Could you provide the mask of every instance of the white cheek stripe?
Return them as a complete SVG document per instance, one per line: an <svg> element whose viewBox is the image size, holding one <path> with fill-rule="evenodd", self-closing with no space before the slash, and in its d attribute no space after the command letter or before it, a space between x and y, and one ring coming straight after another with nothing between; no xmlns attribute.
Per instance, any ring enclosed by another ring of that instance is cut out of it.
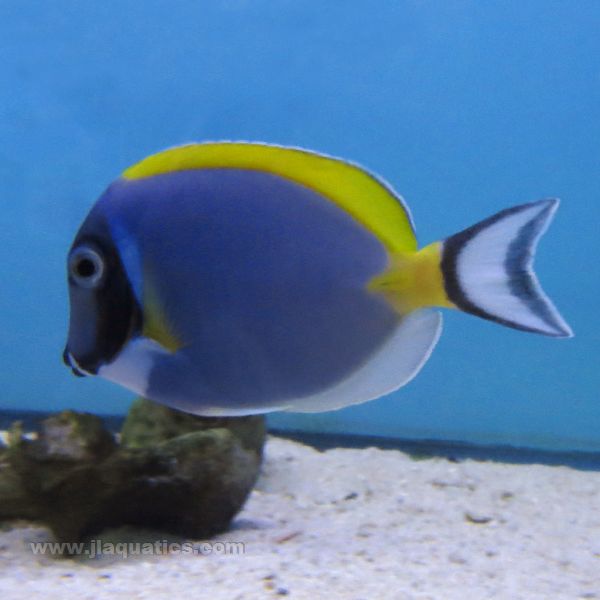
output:
<svg viewBox="0 0 600 600"><path fill-rule="evenodd" d="M119 384L142 396L147 395L151 371L156 361L169 352L154 340L142 337L138 337L131 340L111 363L101 366L97 374L108 380Z"/></svg>

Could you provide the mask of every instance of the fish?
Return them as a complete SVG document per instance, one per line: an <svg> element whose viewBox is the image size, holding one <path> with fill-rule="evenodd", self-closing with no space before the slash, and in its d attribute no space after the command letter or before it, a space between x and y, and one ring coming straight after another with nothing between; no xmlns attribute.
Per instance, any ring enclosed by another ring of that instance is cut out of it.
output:
<svg viewBox="0 0 600 600"><path fill-rule="evenodd" d="M448 238L418 247L411 210L386 180L353 162L304 149L253 142L203 142L169 148L152 155L126 169L95 202L76 235L66 258L70 309L68 335L63 359L76 376L98 375L144 397L182 411L205 416L239 416L277 411L314 412L334 410L387 395L413 380L430 356L442 332L442 309L458 310L522 331L560 338L572 337L572 331L542 289L533 270L534 253L560 202L556 199L546 199L510 207Z"/></svg>

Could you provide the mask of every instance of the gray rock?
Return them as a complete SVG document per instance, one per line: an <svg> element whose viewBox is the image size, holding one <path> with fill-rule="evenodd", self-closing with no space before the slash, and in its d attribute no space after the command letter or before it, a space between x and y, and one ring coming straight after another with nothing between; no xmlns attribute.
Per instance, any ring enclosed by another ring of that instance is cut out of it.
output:
<svg viewBox="0 0 600 600"><path fill-rule="evenodd" d="M133 405L123 426L120 446L96 416L68 411L49 417L42 424L36 440L25 439L15 427L8 447L0 451L0 520L23 518L47 524L59 541L79 541L96 535L105 529L128 525L193 538L206 537L225 530L248 496L258 476L265 437L265 426L263 417L205 418L181 413L145 400L137 400Z"/></svg>
<svg viewBox="0 0 600 600"><path fill-rule="evenodd" d="M246 449L261 453L265 438L264 416L253 416L240 418L222 417L200 417L171 409L165 406L140 398L133 403L129 411L121 431L121 445L133 448L152 446L186 433L224 427L230 430Z"/></svg>

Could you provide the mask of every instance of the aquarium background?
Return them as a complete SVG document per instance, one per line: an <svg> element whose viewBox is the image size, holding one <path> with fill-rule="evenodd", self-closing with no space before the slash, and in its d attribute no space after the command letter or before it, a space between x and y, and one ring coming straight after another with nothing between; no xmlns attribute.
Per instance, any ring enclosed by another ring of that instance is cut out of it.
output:
<svg viewBox="0 0 600 600"><path fill-rule="evenodd" d="M461 314L447 313L440 345L417 379L388 398L335 412L313 415L278 414L270 417L271 426L315 431L512 444L541 448L600 450L600 320L598 315L600 223L600 3L589 1L441 1L321 2L315 1L122 1L118 2L5 0L0 3L0 215L2 233L0 307L0 409L49 410L72 408L100 413L125 413L132 394L99 379L76 380L60 362L68 322L64 258L76 229L103 188L127 166L154 151L190 140L244 139L304 146L359 161L387 178L409 202L422 244L444 237L510 205L553 196L563 199L555 221L541 243L536 266L542 283L576 333L574 340L557 340L521 333Z"/></svg>

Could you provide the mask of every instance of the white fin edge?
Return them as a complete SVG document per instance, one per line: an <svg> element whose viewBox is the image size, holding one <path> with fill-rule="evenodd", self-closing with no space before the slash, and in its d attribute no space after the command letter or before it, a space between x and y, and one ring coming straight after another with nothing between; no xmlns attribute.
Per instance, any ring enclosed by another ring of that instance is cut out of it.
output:
<svg viewBox="0 0 600 600"><path fill-rule="evenodd" d="M292 400L284 410L291 412L321 412L335 410L372 400L392 392L405 385L416 376L430 356L440 336L442 327L442 316L437 310L425 309L411 313L404 317L390 338L368 362L346 379L325 391L317 394Z"/></svg>

